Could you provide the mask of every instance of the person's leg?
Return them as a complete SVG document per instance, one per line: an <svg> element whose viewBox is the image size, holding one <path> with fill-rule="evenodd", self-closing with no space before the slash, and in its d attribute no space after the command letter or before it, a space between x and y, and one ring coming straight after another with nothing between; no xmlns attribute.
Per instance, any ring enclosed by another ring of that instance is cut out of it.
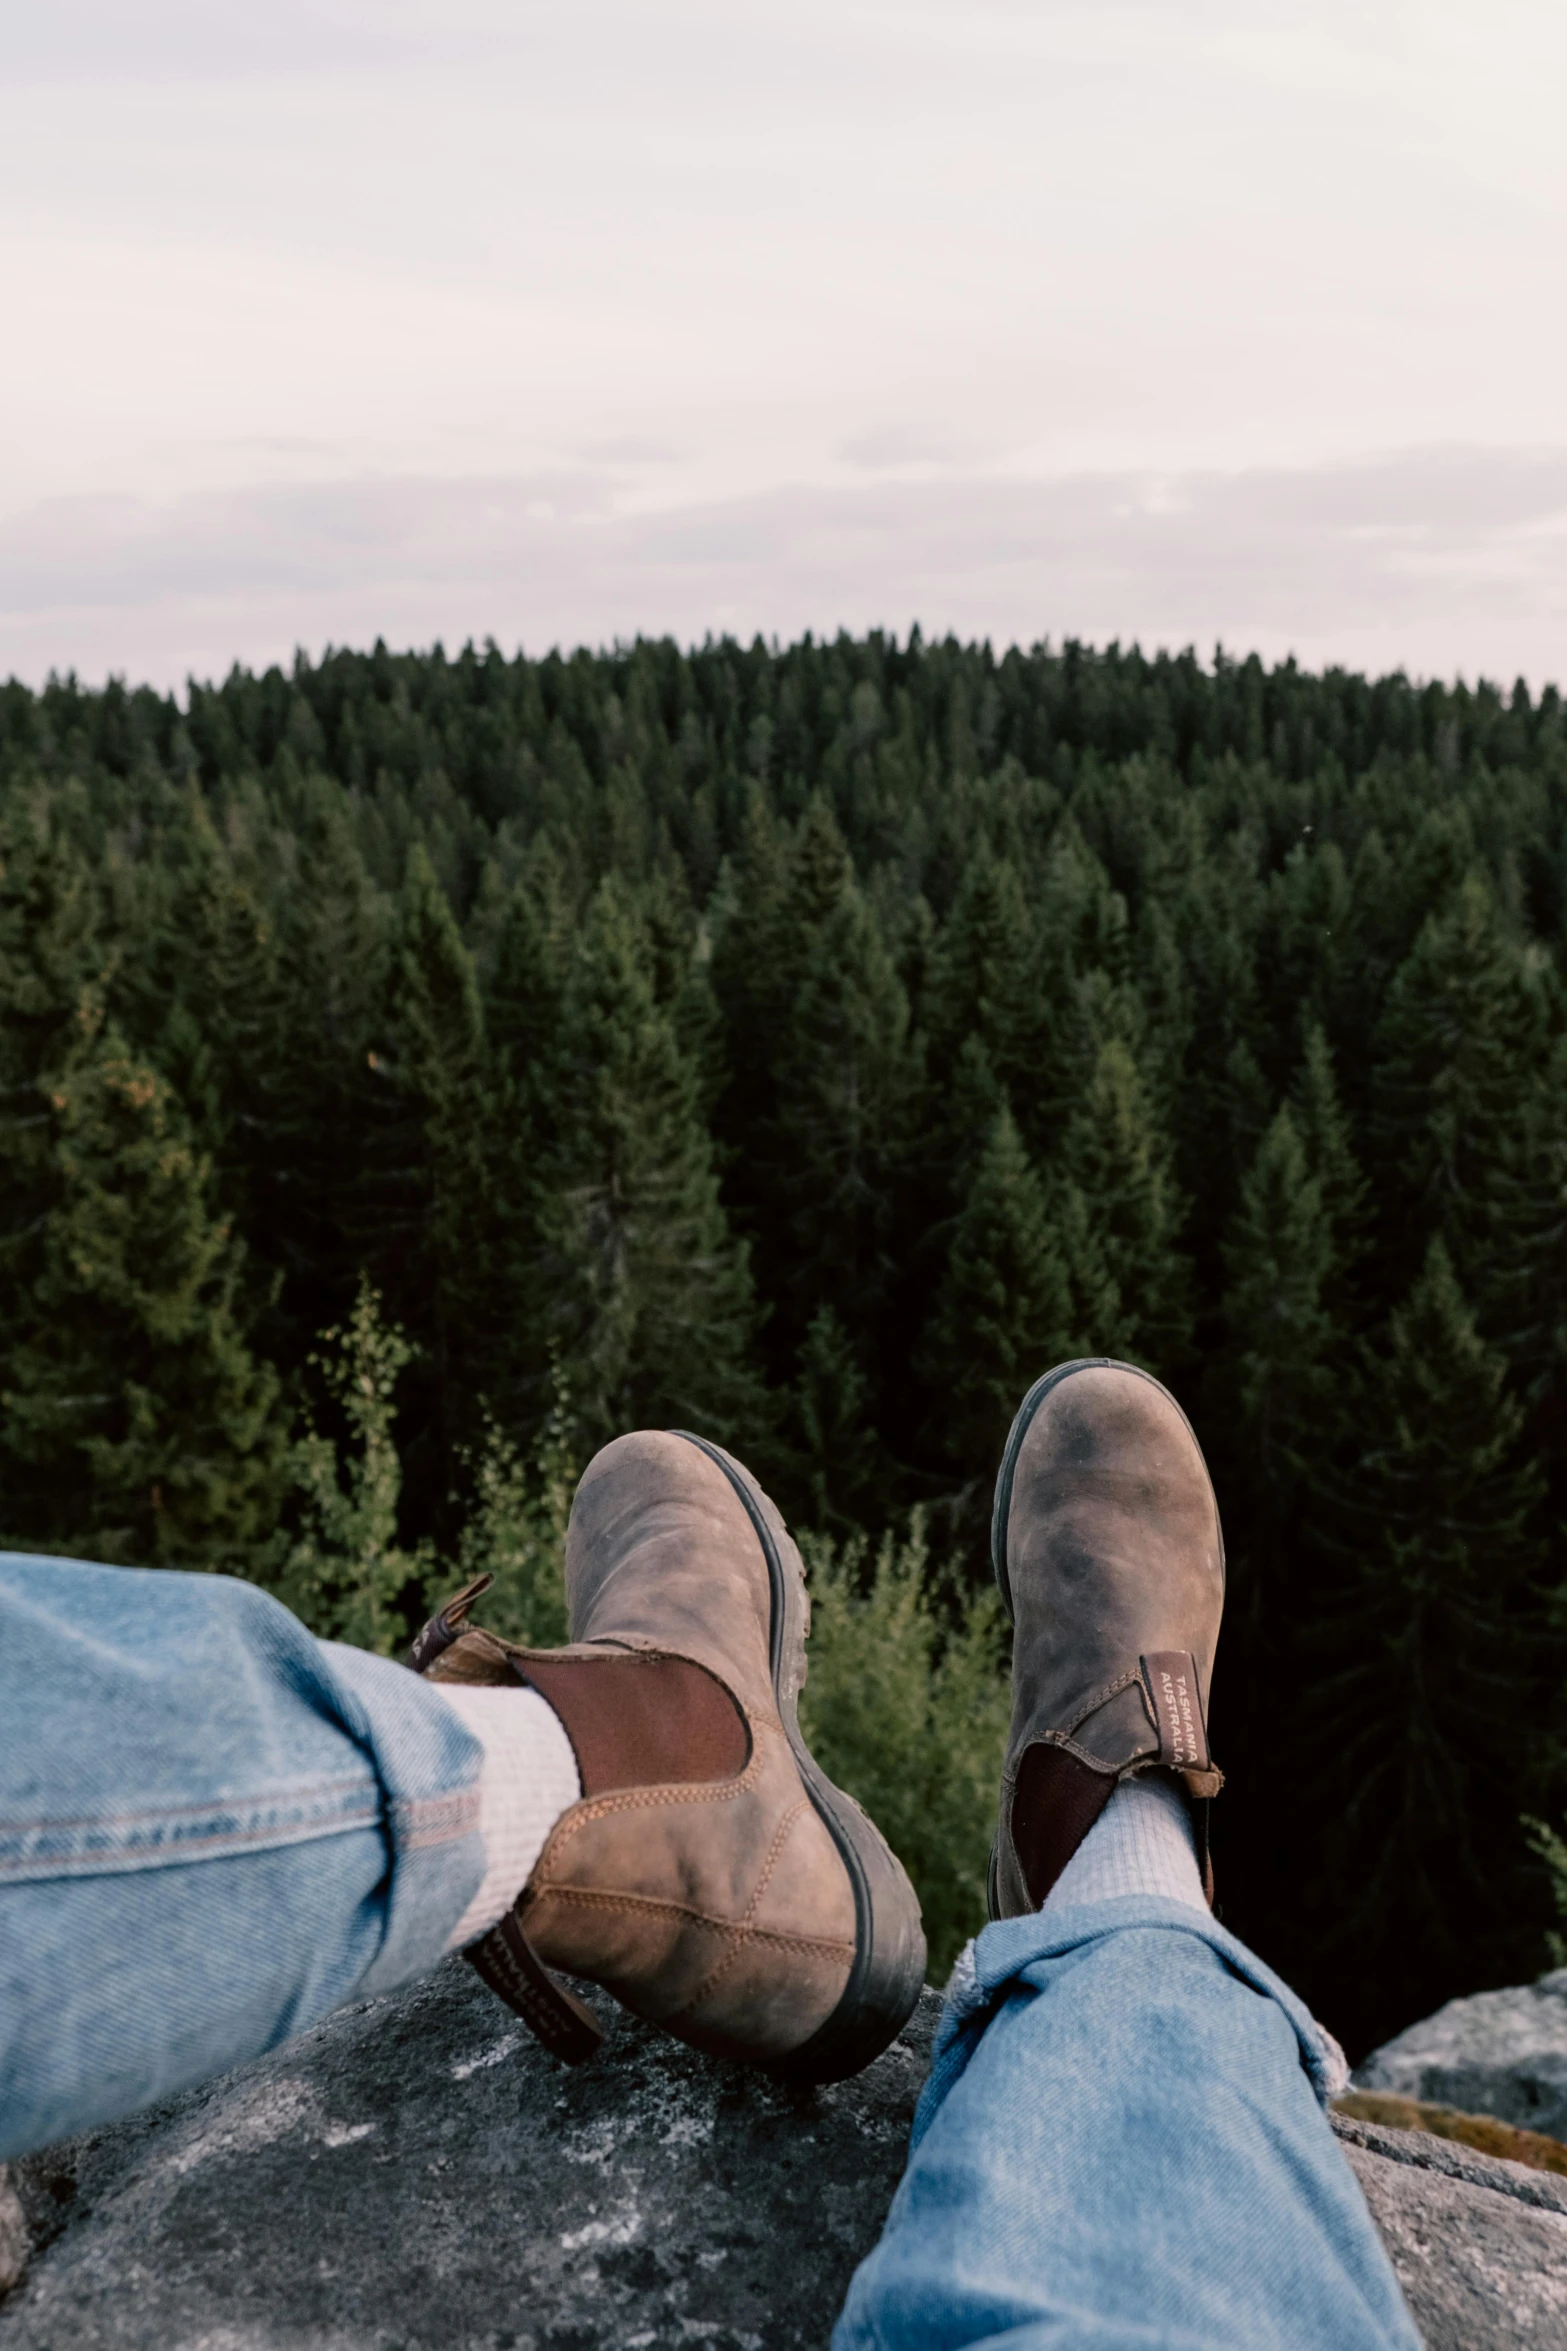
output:
<svg viewBox="0 0 1567 2351"><path fill-rule="evenodd" d="M835 2351L947 2351L978 2344L1088 2351L1418 2351L1418 2340L1359 2190L1321 2111L1334 2053L1290 1993L1203 1911L1157 1897L1129 1897L1045 1911L988 1926L956 1980L914 2131L910 2162L879 2246L857 2275L835 2337Z"/></svg>
<svg viewBox="0 0 1567 2351"><path fill-rule="evenodd" d="M1287 1989L1214 1922L1207 1903L1206 1807L1223 1784L1207 1747L1208 1693L1223 1604L1224 1556L1216 1504L1197 1442L1172 1398L1144 1372L1098 1359L1057 1367L1025 1398L1003 1455L992 1528L996 1574L1015 1623L1013 1710L991 1883L992 1923L960 1964L915 2128L911 2160L881 2243L857 2275L835 2339L838 2351L945 2351L979 2343L1099 2351L1411 2351L1419 2343L1357 2186L1321 2110L1343 2060Z"/></svg>
<svg viewBox="0 0 1567 2351"><path fill-rule="evenodd" d="M0 2158L111 2118L271 2047L350 1997L400 1985L491 1922L511 1899L527 1865L485 1904L480 1771L488 1749L447 1699L392 1662L314 1639L276 1600L221 1576L110 1568L44 1557L0 1555ZM568 1775L544 1827L577 1792L569 1748L554 1725Z"/></svg>
<svg viewBox="0 0 1567 2351"><path fill-rule="evenodd" d="M706 2050L825 2081L867 2065L902 2028L924 1978L924 1946L913 1888L871 1822L813 1763L797 1724L807 1610L801 1560L773 1506L741 1466L702 1440L646 1431L614 1442L589 1465L573 1505L564 1563L573 1644L553 1653L520 1648L463 1622L474 1586L423 1628L408 1670L313 1638L266 1594L226 1579L0 1555L0 2157L106 2119L267 2049L349 1997L398 1985L458 1946L551 2047L571 2060L592 2053L599 2028L548 1965L601 1983L635 2011Z"/></svg>

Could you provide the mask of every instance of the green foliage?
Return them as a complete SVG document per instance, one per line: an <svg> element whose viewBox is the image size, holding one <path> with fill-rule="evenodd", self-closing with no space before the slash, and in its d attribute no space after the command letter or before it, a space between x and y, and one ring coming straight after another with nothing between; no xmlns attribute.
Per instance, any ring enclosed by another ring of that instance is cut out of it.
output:
<svg viewBox="0 0 1567 2351"><path fill-rule="evenodd" d="M310 1424L293 1449L290 1466L299 1530L285 1554L278 1583L280 1594L316 1633L388 1656L400 1652L446 1588L488 1572L494 1579L482 1616L500 1635L527 1645L556 1646L566 1639L563 1563L566 1527L577 1476L570 1440L571 1416L563 1380L556 1371L555 1399L529 1462L486 1407L481 1409L482 1443L463 1452L470 1498L452 1561L442 1560L428 1538L406 1547L397 1533L404 1473L397 1442L397 1387L413 1353L405 1332L385 1320L379 1296L363 1278L348 1324L325 1331L310 1363L344 1430L341 1440Z"/></svg>
<svg viewBox="0 0 1567 2351"><path fill-rule="evenodd" d="M473 961L423 847L416 845L410 856L399 912L392 1005L398 1091L414 1111L409 1139L415 1177L415 1246L436 1351L444 1367L465 1329L482 1323L482 1265L491 1242L488 1072L482 1009Z"/></svg>
<svg viewBox="0 0 1567 2351"><path fill-rule="evenodd" d="M658 1000L647 932L625 887L607 880L592 902L562 1007L560 1031L551 1048L553 1136L541 1160L539 1293L549 1301L554 1334L571 1364L579 1412L595 1441L653 1420L690 1421L729 1435L755 1395L746 1369L753 1299L745 1250L731 1239L701 1111L697 1075L682 1050L671 1011Z"/></svg>
<svg viewBox="0 0 1567 2351"><path fill-rule="evenodd" d="M801 1703L802 1728L825 1771L863 1804L905 1864L921 1898L932 1980L942 1981L961 1947L985 1923L987 1872L1009 1708L1004 1621L997 1594L986 1590L968 1599L955 1619L932 1598L923 1525L917 1512L905 1539L883 1538L872 1562L863 1536L839 1546L807 1537L805 1544L812 1604L808 1678Z"/></svg>
<svg viewBox="0 0 1567 2351"><path fill-rule="evenodd" d="M1335 1498L1342 1563L1329 1598L1355 1632L1354 1648L1319 1687L1313 1738L1319 1795L1330 1804L1341 1887L1334 1933L1377 1963L1392 1931L1415 1936L1401 1959L1410 1985L1424 1990L1451 1961L1456 1916L1484 1905L1515 1822L1519 1726L1549 1710L1553 1677L1541 1673L1541 1622L1528 1532L1540 1501L1540 1470L1521 1445L1523 1410L1505 1391L1506 1364L1482 1339L1442 1239L1434 1237L1407 1299L1396 1310L1368 1371L1368 1389L1387 1401L1360 1449L1354 1481ZM1482 1951L1495 1918L1468 1934Z"/></svg>
<svg viewBox="0 0 1567 2351"><path fill-rule="evenodd" d="M1066 1130L1062 1148L1059 1219L1072 1290L1072 1319L1093 1351L1173 1370L1185 1352L1189 1322L1186 1263L1172 1243L1180 1221L1170 1153L1133 1053L1122 1038L1108 1036L1095 1058L1083 1097Z"/></svg>
<svg viewBox="0 0 1567 2351"><path fill-rule="evenodd" d="M1428 916L1389 988L1378 1032L1377 1111L1370 1126L1389 1176L1388 1195L1417 1203L1467 1270L1482 1237L1486 1195L1498 1139L1537 1084L1547 1032L1546 975L1501 918L1490 879L1471 869L1446 904ZM1395 1248L1406 1236L1390 1235Z"/></svg>
<svg viewBox="0 0 1567 2351"><path fill-rule="evenodd" d="M1525 1814L1521 1821L1530 1848L1544 1865L1550 1884L1557 1917L1563 1930L1567 1930L1567 1841L1546 1823ZM1567 1931L1548 1930L1545 1939L1552 1968L1567 1967Z"/></svg>
<svg viewBox="0 0 1567 2351"><path fill-rule="evenodd" d="M884 1540L868 1573L863 1535L838 1548L807 1536L812 1598L809 1677L801 1714L807 1736L826 1770L866 1806L905 1862L921 1896L933 1967L945 1973L962 1944L985 1920L985 1873L1007 1717L1002 1617L994 1593L968 1600L958 1618L932 1604L923 1525L917 1513L905 1541ZM495 1580L478 1613L486 1627L528 1646L556 1646L567 1639L563 1573L566 1530L577 1474L571 1451L569 1399L557 1372L555 1402L531 1463L488 1415L482 1444L468 1460L472 1496L453 1560L441 1561L427 1542L406 1550L396 1539L401 1470L396 1443L394 1391L411 1353L403 1332L383 1321L376 1292L363 1282L349 1323L325 1332L313 1364L347 1428L344 1444L311 1429L294 1449L292 1470L302 1524L281 1571L280 1593L317 1633L388 1655L398 1652L446 1588L488 1572Z"/></svg>
<svg viewBox="0 0 1567 2351"><path fill-rule="evenodd" d="M515 1442L486 1413L484 1441L476 1456L469 1456L473 1501L457 1547L456 1574L464 1585L486 1571L496 1580L483 1599L483 1622L501 1636L529 1647L561 1646L568 1638L563 1576L566 1531L578 1473L571 1442L572 1418L567 1394L557 1369L554 1402L529 1463L525 1462Z"/></svg>
<svg viewBox="0 0 1567 2351"><path fill-rule="evenodd" d="M413 1350L401 1329L383 1323L379 1295L363 1276L350 1320L327 1330L308 1361L346 1426L346 1444L322 1432L309 1421L292 1454L292 1474L300 1499L300 1532L289 1549L279 1585L281 1595L317 1634L390 1656L406 1644L410 1629L405 1601L410 1589L420 1592L436 1571L436 1553L427 1542L406 1550L398 1541L398 1509L403 1477L394 1432L394 1390Z"/></svg>
<svg viewBox="0 0 1567 2351"><path fill-rule="evenodd" d="M1311 1174L1294 1112L1281 1103L1242 1182L1240 1200L1225 1247L1229 1280L1224 1310L1234 1339L1236 1402L1253 1443L1256 1476L1282 1492L1292 1488L1301 1444L1319 1429L1330 1380L1334 1328L1326 1299L1336 1263L1335 1237L1321 1179Z"/></svg>
<svg viewBox="0 0 1567 2351"><path fill-rule="evenodd" d="M820 1529L850 1525L873 1504L880 1466L868 1410L869 1381L838 1312L831 1304L823 1304L813 1318L799 1352L797 1381L790 1401L813 1518Z"/></svg>
<svg viewBox="0 0 1567 2351"><path fill-rule="evenodd" d="M948 1369L949 1385L941 1427L951 1454L977 1481L991 1478L1019 1399L1033 1379L1076 1348L1069 1285L1044 1186L1031 1166L1010 1110L1003 1104L992 1117L989 1137L956 1227L929 1343L931 1360Z"/></svg>
<svg viewBox="0 0 1567 2351"><path fill-rule="evenodd" d="M837 872L843 844L834 838L832 859L808 836L800 848L793 986L771 1051L772 1109L756 1137L764 1233L779 1259L781 1313L798 1330L822 1297L831 1300L856 1344L863 1347L878 1319L893 1275L895 1196L916 1085L907 999L874 905L851 878Z"/></svg>
<svg viewBox="0 0 1567 2351"><path fill-rule="evenodd" d="M246 1346L238 1304L243 1255L228 1223L212 1213L210 1171L165 1080L85 1011L79 1045L36 1083L37 1118L53 1145L34 1198L35 1211L5 1346L0 1434L11 1468L8 1501L34 1539L112 1559L143 1557L169 1564L243 1565L270 1529L282 1492L277 1373Z"/></svg>

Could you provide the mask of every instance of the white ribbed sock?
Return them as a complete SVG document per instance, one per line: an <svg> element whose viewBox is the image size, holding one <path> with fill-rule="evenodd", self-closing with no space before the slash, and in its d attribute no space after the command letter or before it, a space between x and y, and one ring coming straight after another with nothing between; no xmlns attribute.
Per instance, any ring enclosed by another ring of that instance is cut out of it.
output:
<svg viewBox="0 0 1567 2351"><path fill-rule="evenodd" d="M1159 1896L1206 1912L1207 1906L1198 1869L1188 1806L1183 1793L1164 1776L1140 1775L1120 1782L1105 1808L1046 1897L1043 1909L1102 1902L1129 1895Z"/></svg>
<svg viewBox="0 0 1567 2351"><path fill-rule="evenodd" d="M504 1915L522 1890L557 1819L583 1794L576 1759L561 1719L536 1689L430 1682L485 1748L479 1781L479 1826L487 1859L484 1879L456 1926L447 1947L454 1951L476 1940Z"/></svg>

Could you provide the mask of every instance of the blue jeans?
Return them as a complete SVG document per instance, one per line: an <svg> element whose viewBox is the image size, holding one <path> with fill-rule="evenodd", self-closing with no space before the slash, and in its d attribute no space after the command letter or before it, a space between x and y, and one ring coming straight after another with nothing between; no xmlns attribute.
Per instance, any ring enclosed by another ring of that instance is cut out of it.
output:
<svg viewBox="0 0 1567 2351"><path fill-rule="evenodd" d="M972 2344L1035 2351L1421 2351L1389 2262L1323 2110L1336 2051L1281 1981L1206 1914L1162 1899L1134 1897L991 1924L958 1965L912 2132L910 2160L879 2245L857 2272L833 2340L837 2351L942 2351Z"/></svg>
<svg viewBox="0 0 1567 2351"><path fill-rule="evenodd" d="M434 1966L484 1873L475 1792L482 1749L433 1690L393 1662L315 1639L271 1596L220 1576L120 1569L0 1552L0 2159L126 2113L270 2048L357 1994L386 1990Z"/></svg>
<svg viewBox="0 0 1567 2351"><path fill-rule="evenodd" d="M0 2158L108 2120L274 2046L347 1999L398 1985L439 1960L483 1873L475 1794L481 1750L437 1694L397 1665L312 1638L274 1599L232 1580L0 1554ZM988 1927L948 2009L914 2128L911 2160L880 2245L859 2271L835 2339L839 2351L1009 2343L1017 2351L1215 2351L1215 2346L1418 2351L1385 2256L1320 2108L1324 2042L1294 1996L1218 1926L1178 1905L1133 1899Z"/></svg>

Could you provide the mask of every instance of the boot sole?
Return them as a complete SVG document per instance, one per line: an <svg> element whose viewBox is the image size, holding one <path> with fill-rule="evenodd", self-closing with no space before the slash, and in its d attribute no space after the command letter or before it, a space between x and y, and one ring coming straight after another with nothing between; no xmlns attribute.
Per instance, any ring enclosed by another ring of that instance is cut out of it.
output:
<svg viewBox="0 0 1567 2351"><path fill-rule="evenodd" d="M770 1664L775 1703L807 1796L835 1842L853 1889L856 1918L856 1950L848 1982L836 2008L807 2042L771 2069L800 2084L825 2084L860 2072L890 2045L906 2023L923 1988L927 1953L916 1899L905 1874L863 1808L827 1779L803 1740L798 1723L798 1697L805 1678L808 1612L802 1565L791 1539L792 1562L786 1562L763 1508L759 1487L719 1448L689 1431L669 1431L694 1445L721 1470L746 1512L766 1560L770 1587Z"/></svg>

